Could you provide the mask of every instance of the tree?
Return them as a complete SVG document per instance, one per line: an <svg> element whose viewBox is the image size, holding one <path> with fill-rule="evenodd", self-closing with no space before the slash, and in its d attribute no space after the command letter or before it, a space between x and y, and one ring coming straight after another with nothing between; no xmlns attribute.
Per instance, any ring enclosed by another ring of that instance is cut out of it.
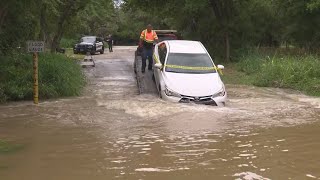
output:
<svg viewBox="0 0 320 180"><path fill-rule="evenodd" d="M55 52L59 45L59 43L62 37L65 30L66 24L67 23L72 20L73 17L77 15L78 12L86 7L87 3L91 2L90 1L74 0L61 0L58 7L59 14L58 17L57 24L54 35L51 45L51 52Z"/></svg>

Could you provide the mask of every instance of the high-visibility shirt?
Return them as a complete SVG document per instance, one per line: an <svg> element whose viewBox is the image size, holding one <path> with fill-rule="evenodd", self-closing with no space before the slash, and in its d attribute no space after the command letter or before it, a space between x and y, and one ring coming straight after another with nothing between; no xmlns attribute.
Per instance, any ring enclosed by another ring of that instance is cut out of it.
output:
<svg viewBox="0 0 320 180"><path fill-rule="evenodd" d="M148 43L152 43L156 40L158 40L158 37L155 31L153 30L150 32L149 32L146 30L148 29L144 30L141 32L140 39L141 39Z"/></svg>

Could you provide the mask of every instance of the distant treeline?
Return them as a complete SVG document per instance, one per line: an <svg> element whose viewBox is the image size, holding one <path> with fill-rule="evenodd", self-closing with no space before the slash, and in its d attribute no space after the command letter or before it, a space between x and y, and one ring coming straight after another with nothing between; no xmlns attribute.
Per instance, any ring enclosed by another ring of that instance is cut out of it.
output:
<svg viewBox="0 0 320 180"><path fill-rule="evenodd" d="M131 44L139 38L139 34L149 22L157 29L177 29L185 39L201 40L209 50L221 54L227 61L241 49L256 47L294 47L314 51L320 47L320 0L276 0L188 0L125 0L121 6L116 6L112 0L49 0L43 1L33 0L23 1L13 0L1 2L0 11L0 53L7 53L11 50L25 45L26 40L34 39L46 41L47 47L53 52L59 47L62 38L78 40L84 34L96 35L104 37L112 33L119 44Z"/></svg>
<svg viewBox="0 0 320 180"><path fill-rule="evenodd" d="M320 0L258 0L157 0L125 0L124 8L128 11L142 11L150 15L158 25L159 27L168 26L179 30L185 38L200 40L212 51L217 52L222 52L223 58L227 61L241 49L256 47L298 47L310 51L316 51L320 46ZM141 18L133 13L132 14L134 20L138 20Z"/></svg>

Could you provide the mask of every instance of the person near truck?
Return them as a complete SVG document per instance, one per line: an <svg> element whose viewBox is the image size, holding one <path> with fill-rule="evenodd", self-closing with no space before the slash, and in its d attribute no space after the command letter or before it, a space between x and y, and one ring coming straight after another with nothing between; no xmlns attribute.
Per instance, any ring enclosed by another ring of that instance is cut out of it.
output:
<svg viewBox="0 0 320 180"><path fill-rule="evenodd" d="M108 48L109 46L109 52L113 52L113 39L111 34L109 34L107 38Z"/></svg>
<svg viewBox="0 0 320 180"><path fill-rule="evenodd" d="M148 66L148 70L152 70L153 58L153 50L154 46L153 46L155 42L158 42L158 37L151 24L149 24L146 29L141 32L140 38L139 47L142 48L142 67L141 72L144 73L145 73L146 63L147 58L149 61Z"/></svg>

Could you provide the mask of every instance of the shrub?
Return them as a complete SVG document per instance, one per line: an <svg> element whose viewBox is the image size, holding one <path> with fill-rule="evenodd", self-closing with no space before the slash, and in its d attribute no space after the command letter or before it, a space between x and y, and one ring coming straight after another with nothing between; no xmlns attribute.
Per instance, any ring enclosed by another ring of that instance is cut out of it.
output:
<svg viewBox="0 0 320 180"><path fill-rule="evenodd" d="M77 40L73 39L70 39L62 38L60 42L60 47L63 48L73 48L76 43L77 43Z"/></svg>
<svg viewBox="0 0 320 180"><path fill-rule="evenodd" d="M317 56L310 55L300 56L278 55L274 54L272 57L265 55L255 53L242 58L238 64L237 63L239 69L249 75L254 77L253 84L257 86L268 87L290 88L304 92L311 95L316 95L320 96L320 62Z"/></svg>
<svg viewBox="0 0 320 180"><path fill-rule="evenodd" d="M85 84L85 79L80 66L72 60L64 55L60 54L55 54L45 53L39 55L39 98L56 98L62 96L75 96L80 94ZM33 96L33 73L32 54L16 54L4 57L0 57L0 60L4 66L0 66L0 101L15 100L31 100Z"/></svg>

